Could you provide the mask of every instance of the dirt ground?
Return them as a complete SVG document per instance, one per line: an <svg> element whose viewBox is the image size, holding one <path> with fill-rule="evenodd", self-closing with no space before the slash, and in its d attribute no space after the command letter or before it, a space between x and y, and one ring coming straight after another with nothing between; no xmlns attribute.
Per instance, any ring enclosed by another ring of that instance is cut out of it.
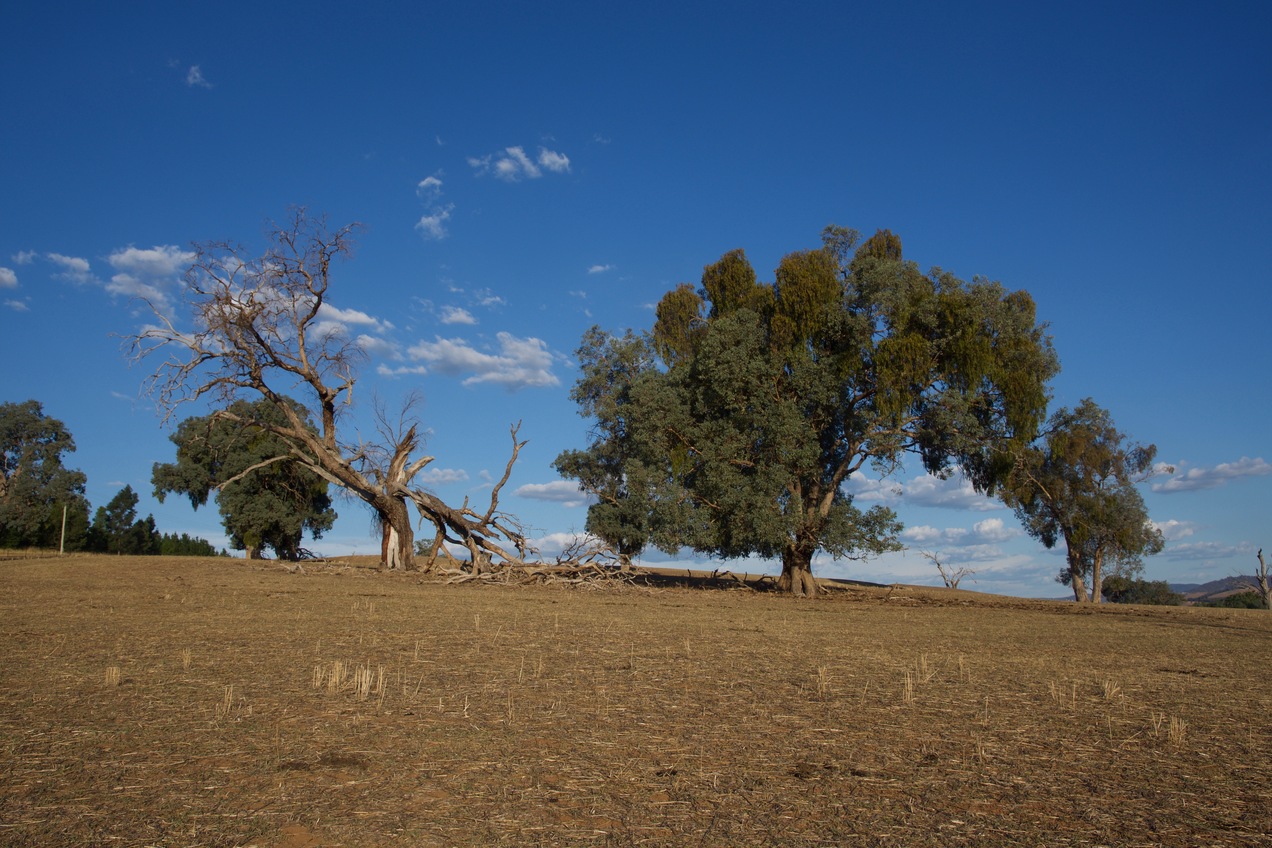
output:
<svg viewBox="0 0 1272 848"><path fill-rule="evenodd" d="M932 590L841 588L822 600L802 601L744 588L447 585L345 563L290 574L276 565L220 560L76 556L0 563L0 846L38 846L697 846L1193 846L1272 845L1272 615L1260 611L1150 608L1090 608Z"/></svg>

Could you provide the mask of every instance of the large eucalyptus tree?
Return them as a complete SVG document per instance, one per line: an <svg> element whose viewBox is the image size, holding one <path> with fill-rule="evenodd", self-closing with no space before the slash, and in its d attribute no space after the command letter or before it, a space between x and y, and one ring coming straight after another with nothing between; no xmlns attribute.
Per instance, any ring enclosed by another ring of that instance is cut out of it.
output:
<svg viewBox="0 0 1272 848"><path fill-rule="evenodd" d="M663 296L648 343L657 354L612 382L620 396L605 402L605 374L624 345L596 330L588 334L580 354L584 372L575 395L585 414L598 417L590 448L558 457L558 468L600 499L588 521L607 509L609 520L626 513L632 535L670 551L685 546L709 555L781 557L781 587L797 594L816 593L811 564L817 551L849 559L898 549L896 516L887 508L858 509L844 485L867 464L886 476L911 453L932 473L947 474L959 467L979 489L990 490L1007 470L1014 450L1032 440L1046 412L1047 382L1059 368L1030 296L979 278L967 283L937 268L926 274L902 258L900 238L884 230L862 243L854 231L828 226L820 248L792 253L781 260L772 283L761 283L740 249L705 267L699 290L684 284ZM610 505L623 496L636 504L625 513Z"/></svg>

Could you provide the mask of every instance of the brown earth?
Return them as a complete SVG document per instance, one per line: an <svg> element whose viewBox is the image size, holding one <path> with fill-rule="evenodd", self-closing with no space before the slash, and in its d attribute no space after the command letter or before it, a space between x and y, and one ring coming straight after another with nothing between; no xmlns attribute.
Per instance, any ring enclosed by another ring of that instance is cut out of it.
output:
<svg viewBox="0 0 1272 848"><path fill-rule="evenodd" d="M928 590L848 587L811 603L745 588L447 585L346 564L290 574L276 565L217 560L77 556L0 562L0 846L557 846L1066 845L1171 846L1272 845L1272 683L1267 672L1272 616L1258 610L1091 608Z"/></svg>

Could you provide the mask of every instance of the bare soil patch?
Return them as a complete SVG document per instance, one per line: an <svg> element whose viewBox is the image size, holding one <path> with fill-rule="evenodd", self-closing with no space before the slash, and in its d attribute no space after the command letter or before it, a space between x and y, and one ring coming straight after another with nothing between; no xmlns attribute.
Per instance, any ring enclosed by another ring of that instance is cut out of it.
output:
<svg viewBox="0 0 1272 848"><path fill-rule="evenodd" d="M846 587L812 603L752 590L622 585L607 587L449 585L344 564L298 573L240 560L80 557L0 562L0 844L10 846L535 846L1090 845L1183 846L1272 845L1272 683L1267 673L1272 617L1261 611L1079 607L928 590Z"/></svg>

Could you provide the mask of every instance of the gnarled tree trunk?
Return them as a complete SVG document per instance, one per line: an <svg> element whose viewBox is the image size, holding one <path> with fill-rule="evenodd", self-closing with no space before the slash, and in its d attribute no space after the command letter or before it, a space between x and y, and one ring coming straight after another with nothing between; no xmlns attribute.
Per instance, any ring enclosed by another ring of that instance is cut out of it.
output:
<svg viewBox="0 0 1272 848"><path fill-rule="evenodd" d="M804 543L792 542L782 553L783 570L778 582L779 589L799 597L815 597L820 591L812 572L811 561L816 548Z"/></svg>
<svg viewBox="0 0 1272 848"><path fill-rule="evenodd" d="M392 571L399 570L414 570L414 531L405 501L386 497L377 508L380 512L383 532L382 539L382 567Z"/></svg>

